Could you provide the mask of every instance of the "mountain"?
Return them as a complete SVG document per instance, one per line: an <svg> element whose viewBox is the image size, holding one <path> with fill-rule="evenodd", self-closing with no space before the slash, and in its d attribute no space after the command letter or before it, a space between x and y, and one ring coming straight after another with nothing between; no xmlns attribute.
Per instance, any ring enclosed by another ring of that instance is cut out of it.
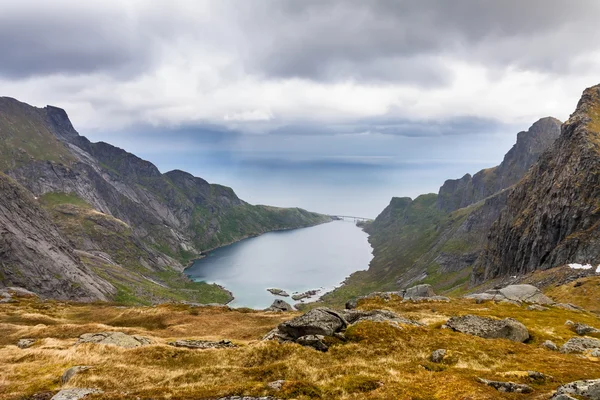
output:
<svg viewBox="0 0 600 400"><path fill-rule="evenodd" d="M115 287L117 300L148 303L168 299L202 301L228 301L229 294L215 286L191 282L181 273L186 265L205 251L269 231L309 226L329 221L330 217L295 208L281 208L249 204L238 198L231 188L210 183L179 170L162 173L151 163L123 150L103 142L93 143L77 133L64 110L54 107L36 108L8 97L0 97L0 139L3 145L0 151L0 169L34 196L83 264L94 271L99 281L108 281ZM2 265L0 285L16 284L11 274L15 268L27 269L26 265Z"/></svg>
<svg viewBox="0 0 600 400"><path fill-rule="evenodd" d="M516 185L498 219L491 228L488 242L473 275L474 283L500 276L519 275L539 269L546 269L568 263L600 264L600 84L585 90L574 112L562 127L562 134L550 151L544 154L523 180Z"/></svg>
<svg viewBox="0 0 600 400"><path fill-rule="evenodd" d="M327 302L340 303L346 299L378 290L396 290L420 283L429 283L439 291L446 292L461 290L469 283L473 266L484 248L490 228L500 214L515 183L519 181L545 150L551 147L560 134L561 122L548 116L537 121L526 131L518 133L516 143L505 156L501 164L496 167L482 170L472 176L468 174L461 179L447 180L440 189L438 194L425 194L414 199L406 198L393 198L389 204L372 223L366 225L364 229L370 235L369 240L373 248L373 257L368 270L355 273L346 280L346 284L324 298Z"/></svg>

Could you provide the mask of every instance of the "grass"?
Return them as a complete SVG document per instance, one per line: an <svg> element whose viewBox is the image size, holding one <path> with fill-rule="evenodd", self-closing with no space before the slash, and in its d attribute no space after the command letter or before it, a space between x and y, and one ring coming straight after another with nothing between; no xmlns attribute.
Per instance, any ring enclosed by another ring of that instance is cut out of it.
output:
<svg viewBox="0 0 600 400"><path fill-rule="evenodd" d="M90 365L95 368L74 377L65 387L97 387L106 391L102 398L115 399L145 398L202 399L231 395L274 396L284 399L474 399L521 399L522 395L503 393L477 383L476 377L527 383L535 389L530 398L545 399L560 384L583 378L597 378L600 374L600 362L596 359L549 351L538 346L546 339L554 340L559 346L575 334L563 323L568 319L600 327L600 318L588 312L575 312L554 308L547 311L531 311L509 304L477 303L467 300L454 300L450 303L405 303L376 299L360 302L363 309L385 308L422 322L427 326L395 328L384 323L366 322L352 326L346 331L347 341L332 342L329 352L323 353L296 345L260 341L261 337L277 324L298 314L269 313L257 311L175 305L124 308L105 304L77 304L21 299L19 303L0 305L0 367L3 372L0 378L0 399L22 398L40 391L60 389L59 376L72 365ZM464 314L515 318L527 326L533 338L525 344L500 339L487 340L443 329L440 325L451 316ZM112 330L143 335L152 338L154 345L133 349L96 345L75 345L76 338L83 333ZM210 350L190 350L171 347L166 343L175 339L231 340L240 346L234 348ZM437 348L448 349L448 359L442 364L431 363L428 356ZM554 377L550 380L532 383L522 371L535 370ZM39 338L38 343L25 351L13 345L22 337ZM286 380L280 393L269 389L265 384L278 379Z"/></svg>

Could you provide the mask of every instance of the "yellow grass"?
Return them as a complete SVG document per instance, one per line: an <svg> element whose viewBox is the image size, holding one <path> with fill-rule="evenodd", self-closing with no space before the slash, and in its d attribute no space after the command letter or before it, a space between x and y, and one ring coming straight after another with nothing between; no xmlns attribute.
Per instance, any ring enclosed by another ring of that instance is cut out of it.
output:
<svg viewBox="0 0 600 400"><path fill-rule="evenodd" d="M296 345L260 341L261 337L280 322L299 314L279 314L245 310L233 311L220 308L195 308L179 305L126 308L100 304L84 305L22 299L19 303L0 305L0 399L21 399L38 392L59 390L61 373L73 365L89 365L94 368L75 376L65 387L95 387L106 391L100 398L121 399L142 398L209 399L227 395L275 396L279 398L312 399L524 399L523 395L502 393L476 382L476 377L527 383L536 390L528 398L546 399L558 385L578 379L600 377L600 364L598 360L548 351L538 345L548 338L561 345L575 334L564 323L568 319L600 327L600 320L593 314L552 308L548 311L527 311L525 307L487 303L479 304L466 300L454 300L450 303L403 304L399 301L371 300L359 306L366 309L385 308L426 323L426 327L407 327L399 329L384 323L364 322L349 328L346 335L349 341L333 343L329 352L323 353ZM481 339L440 328L448 317L467 313L501 318L512 316L529 327L532 338L528 343ZM91 344L76 345L77 337L83 333L111 330L143 335L153 339L154 345L133 349ZM240 346L232 349L192 350L167 346L168 341L185 338L214 340L229 339ZM437 348L449 349L449 353L443 365L429 362L430 353ZM530 382L524 371L535 370L554 377L545 382ZM22 350L14 345L25 336L40 339L32 348ZM266 383L279 379L287 380L282 392L275 392L267 388Z"/></svg>

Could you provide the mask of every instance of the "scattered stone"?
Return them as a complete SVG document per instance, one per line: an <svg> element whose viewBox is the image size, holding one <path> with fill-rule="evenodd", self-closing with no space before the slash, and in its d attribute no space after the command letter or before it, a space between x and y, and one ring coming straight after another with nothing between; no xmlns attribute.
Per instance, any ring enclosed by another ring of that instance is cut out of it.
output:
<svg viewBox="0 0 600 400"><path fill-rule="evenodd" d="M446 356L447 350L445 349L438 349L434 351L433 351L430 358L432 362L436 363L440 363L444 360L445 354Z"/></svg>
<svg viewBox="0 0 600 400"><path fill-rule="evenodd" d="M367 311L357 310L346 310L341 312L341 314L347 322L349 324L354 324L362 321L383 322L389 323L396 326L403 325L424 326L422 323L399 316L392 311L384 310L371 310Z"/></svg>
<svg viewBox="0 0 600 400"><path fill-rule="evenodd" d="M497 320L490 318L471 315L457 317L452 317L446 322L446 326L456 331L489 339L500 338L507 339L518 342L524 342L530 337L527 329L523 324L516 320L511 318L507 318L502 320Z"/></svg>
<svg viewBox="0 0 600 400"><path fill-rule="evenodd" d="M0 293L4 294L4 293L8 294L12 297L40 297L35 293L33 292L23 288L17 287L8 287L0 289Z"/></svg>
<svg viewBox="0 0 600 400"><path fill-rule="evenodd" d="M278 380L276 381L275 381L267 383L267 387L271 389L276 391L280 391L282 389L283 385L285 382L285 380Z"/></svg>
<svg viewBox="0 0 600 400"><path fill-rule="evenodd" d="M527 303L538 304L546 304L544 305L554 304L554 301L545 295L535 286L527 284L520 284L518 285L510 285L500 289L495 289L489 290L483 293L473 294L465 296L465 298L473 299L480 302L487 301L509 301L513 304Z"/></svg>
<svg viewBox="0 0 600 400"><path fill-rule="evenodd" d="M77 373L82 372L88 370L92 368L91 366L75 366L66 370L61 377L61 384L63 385L70 381Z"/></svg>
<svg viewBox="0 0 600 400"><path fill-rule="evenodd" d="M275 288L270 288L265 290L269 291L271 294L284 297L289 297L289 294L285 291L281 289Z"/></svg>
<svg viewBox="0 0 600 400"><path fill-rule="evenodd" d="M500 304L509 304L514 305L520 307L522 303L518 301L515 300L503 299L498 302Z"/></svg>
<svg viewBox="0 0 600 400"><path fill-rule="evenodd" d="M311 347L319 351L327 352L328 347L323 341L325 336L319 335L306 335L296 339L296 343L297 343L303 346Z"/></svg>
<svg viewBox="0 0 600 400"><path fill-rule="evenodd" d="M538 382L544 382L549 379L553 378L537 371L527 371L527 374L529 378L533 381Z"/></svg>
<svg viewBox="0 0 600 400"><path fill-rule="evenodd" d="M97 333L87 333L80 336L77 344L86 343L93 343L98 344L113 345L126 348L133 348L151 344L152 342L149 338L137 335L128 335L122 332L101 332Z"/></svg>
<svg viewBox="0 0 600 400"><path fill-rule="evenodd" d="M543 347L549 350L554 351L558 351L558 346L553 342L549 340L545 340L541 345Z"/></svg>
<svg viewBox="0 0 600 400"><path fill-rule="evenodd" d="M576 333L580 335L586 335L590 333L600 333L600 329L595 328L591 326L581 323L572 323L572 325L571 325Z"/></svg>
<svg viewBox="0 0 600 400"><path fill-rule="evenodd" d="M570 339L561 347L560 352L570 354L583 354L587 350L600 349L600 340L598 339L586 337L574 337Z"/></svg>
<svg viewBox="0 0 600 400"><path fill-rule="evenodd" d="M405 302L411 302L415 303L428 302L450 302L450 298L444 296L440 296L436 295L435 296L427 297L419 297L407 298L402 301Z"/></svg>
<svg viewBox="0 0 600 400"><path fill-rule="evenodd" d="M477 378L477 381L486 385L492 387L501 392L520 393L525 394L533 392L533 389L528 385L509 382L492 381L485 379L481 378Z"/></svg>
<svg viewBox="0 0 600 400"><path fill-rule="evenodd" d="M92 388L72 388L70 389L64 389L60 391L55 395L53 396L51 400L78 400L83 398L91 394L100 394L104 392L100 390Z"/></svg>
<svg viewBox="0 0 600 400"><path fill-rule="evenodd" d="M600 399L600 379L596 379L594 380L582 380L569 383L565 385L560 386L557 390L556 394L552 398L552 400L567 399L570 397L558 397L563 395L572 395L581 396L588 399L595 400Z"/></svg>
<svg viewBox="0 0 600 400"><path fill-rule="evenodd" d="M548 308L540 305L534 304L533 305L529 305L527 308L528 311L546 311L550 309Z"/></svg>
<svg viewBox="0 0 600 400"><path fill-rule="evenodd" d="M325 308L316 308L309 311L303 315L282 323L279 325L278 330L296 339L303 336L310 335L332 336L336 332L346 328L348 324L344 317L337 312L333 310Z"/></svg>
<svg viewBox="0 0 600 400"><path fill-rule="evenodd" d="M598 358L599 356L600 358L600 349L596 348L598 349L593 349L589 352L589 356Z"/></svg>
<svg viewBox="0 0 600 400"><path fill-rule="evenodd" d="M36 341L36 339L26 338L22 338L24 339L20 339L17 343L17 347L24 349L28 348L34 345Z"/></svg>
<svg viewBox="0 0 600 400"><path fill-rule="evenodd" d="M580 311L584 310L582 308L570 303L558 303L554 305L555 307L563 309L570 311Z"/></svg>
<svg viewBox="0 0 600 400"><path fill-rule="evenodd" d="M293 311L293 307L288 303L283 300L279 299L276 299L269 308L266 309L266 311L284 312Z"/></svg>
<svg viewBox="0 0 600 400"><path fill-rule="evenodd" d="M308 291L301 293L292 295L292 299L295 301L297 301L314 296L318 293L318 290L308 290Z"/></svg>
<svg viewBox="0 0 600 400"><path fill-rule="evenodd" d="M424 298L436 296L436 294L433 289L431 285L427 284L417 285L412 287L405 290L402 297L405 299Z"/></svg>
<svg viewBox="0 0 600 400"><path fill-rule="evenodd" d="M238 347L229 340L214 341L194 340L179 340L167 343L171 346L187 348L192 349L200 349L223 348L227 348Z"/></svg>
<svg viewBox="0 0 600 400"><path fill-rule="evenodd" d="M380 298L386 301L389 301L395 296L402 299L402 292L393 291L391 292L373 292L366 296L362 296L351 300L346 303L345 306L346 309L355 309L357 306L359 300L366 299Z"/></svg>

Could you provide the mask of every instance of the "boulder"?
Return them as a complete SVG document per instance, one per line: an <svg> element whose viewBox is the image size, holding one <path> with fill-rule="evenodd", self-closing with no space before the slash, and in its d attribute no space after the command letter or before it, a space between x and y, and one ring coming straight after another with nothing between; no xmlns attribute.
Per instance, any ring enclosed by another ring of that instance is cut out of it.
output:
<svg viewBox="0 0 600 400"><path fill-rule="evenodd" d="M519 284L517 285L509 285L504 288L499 290L499 293L509 300L517 301L521 302L539 304L554 304L554 301L545 295L536 287L532 285L526 284Z"/></svg>
<svg viewBox="0 0 600 400"><path fill-rule="evenodd" d="M558 351L558 346L553 342L549 340L545 340L541 345L543 347L549 350L554 351Z"/></svg>
<svg viewBox="0 0 600 400"><path fill-rule="evenodd" d="M438 349L434 351L433 351L430 358L432 362L436 363L440 363L444 360L445 354L446 356L447 350L445 349Z"/></svg>
<svg viewBox="0 0 600 400"><path fill-rule="evenodd" d="M288 303L280 299L276 299L269 308L266 309L266 311L285 312L289 311L293 311L293 307Z"/></svg>
<svg viewBox="0 0 600 400"><path fill-rule="evenodd" d="M507 318L502 320L498 320L490 318L471 315L457 317L452 317L447 321L446 326L456 331L489 339L499 338L512 340L518 342L524 342L530 337L527 329L523 324L516 320L511 318Z"/></svg>
<svg viewBox="0 0 600 400"><path fill-rule="evenodd" d="M433 289L431 285L427 284L420 284L422 285L417 285L407 289L403 294L403 299L425 298L429 297L436 296L436 294Z"/></svg>
<svg viewBox="0 0 600 400"><path fill-rule="evenodd" d="M36 341L36 339L26 338L22 338L24 339L20 339L17 343L17 347L24 349L28 348L34 345Z"/></svg>
<svg viewBox="0 0 600 400"><path fill-rule="evenodd" d="M151 339L137 335L128 335L122 332L100 332L98 333L92 333L82 334L79 338L77 344L87 343L91 343L109 345L113 345L126 348L133 348L148 345L152 343Z"/></svg>
<svg viewBox="0 0 600 400"><path fill-rule="evenodd" d="M348 324L354 324L362 321L385 322L394 325L403 325L424 326L419 322L415 321L399 316L392 311L384 310L370 310L366 311L358 310L348 310L340 312Z"/></svg>
<svg viewBox="0 0 600 400"><path fill-rule="evenodd" d="M66 370L61 377L61 384L64 385L72 379L77 373L82 372L88 370L92 368L91 366L75 366Z"/></svg>
<svg viewBox="0 0 600 400"><path fill-rule="evenodd" d="M326 308L316 308L309 311L303 315L282 323L278 327L279 331L293 338L294 340L302 336L313 335L331 336L336 332L346 328L348 324L344 318L336 311Z"/></svg>
<svg viewBox="0 0 600 400"><path fill-rule="evenodd" d="M51 400L78 400L86 397L91 394L100 394L104 392L100 390L92 388L72 388L70 389L63 389L53 396Z"/></svg>
<svg viewBox="0 0 600 400"><path fill-rule="evenodd" d="M596 379L594 380L582 380L573 382L560 386L557 390L556 394L552 398L552 400L568 399L570 397L559 397L562 396L566 396L573 395L580 396L587 399L596 400L600 400L600 379Z"/></svg>
<svg viewBox="0 0 600 400"><path fill-rule="evenodd" d="M533 392L533 389L528 385L509 382L493 381L481 378L477 378L477 381L486 385L492 387L501 392L514 393L520 393L525 394Z"/></svg>
<svg viewBox="0 0 600 400"><path fill-rule="evenodd" d="M600 333L600 329L595 328L591 326L581 323L573 323L573 328L578 335L586 335L592 333Z"/></svg>
<svg viewBox="0 0 600 400"><path fill-rule="evenodd" d="M560 351L562 353L584 354L587 350L600 349L600 340L598 339L587 337L573 337L566 342L561 348Z"/></svg>
<svg viewBox="0 0 600 400"><path fill-rule="evenodd" d="M323 342L325 336L319 335L306 335L296 339L296 343L307 347L311 347L317 350L324 352L328 350L328 346Z"/></svg>
<svg viewBox="0 0 600 400"><path fill-rule="evenodd" d="M179 340L167 343L171 346L193 349L200 349L223 348L227 348L238 347L229 340L214 341L194 340Z"/></svg>
<svg viewBox="0 0 600 400"><path fill-rule="evenodd" d="M281 390L285 382L285 380L278 380L276 381L275 381L267 383L267 387L272 390L279 391Z"/></svg>

